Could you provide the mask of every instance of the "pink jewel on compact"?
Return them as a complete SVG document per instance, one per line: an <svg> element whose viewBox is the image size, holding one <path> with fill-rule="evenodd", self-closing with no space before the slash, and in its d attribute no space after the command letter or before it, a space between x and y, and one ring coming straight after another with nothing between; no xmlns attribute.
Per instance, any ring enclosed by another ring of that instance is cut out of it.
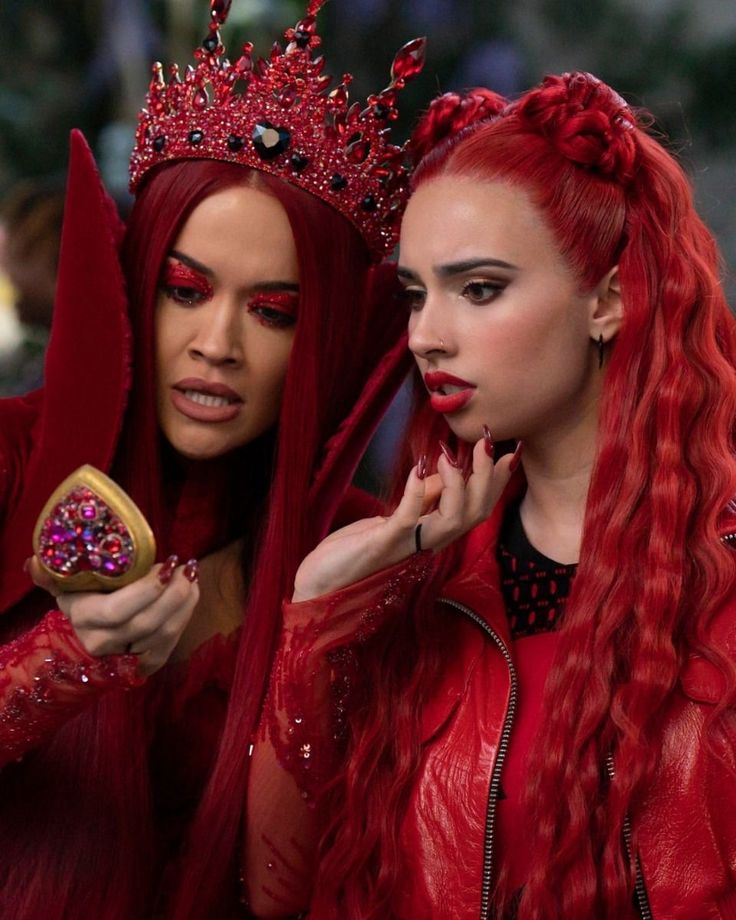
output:
<svg viewBox="0 0 736 920"><path fill-rule="evenodd" d="M136 580L148 572L155 559L155 540L145 517L125 492L105 474L90 465L84 465L66 478L54 492L44 507L34 530L33 547L40 564L53 578L62 591L110 591Z"/></svg>

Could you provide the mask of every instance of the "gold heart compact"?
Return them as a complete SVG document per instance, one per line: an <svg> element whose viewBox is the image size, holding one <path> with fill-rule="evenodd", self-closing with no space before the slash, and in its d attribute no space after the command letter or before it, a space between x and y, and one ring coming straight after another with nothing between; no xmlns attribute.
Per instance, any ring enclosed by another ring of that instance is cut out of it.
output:
<svg viewBox="0 0 736 920"><path fill-rule="evenodd" d="M154 562L156 549L154 536L143 514L127 494L111 479L93 466L83 465L66 478L53 493L42 510L34 530L33 547L39 562L63 592L82 591L111 591L130 583L146 574Z"/></svg>

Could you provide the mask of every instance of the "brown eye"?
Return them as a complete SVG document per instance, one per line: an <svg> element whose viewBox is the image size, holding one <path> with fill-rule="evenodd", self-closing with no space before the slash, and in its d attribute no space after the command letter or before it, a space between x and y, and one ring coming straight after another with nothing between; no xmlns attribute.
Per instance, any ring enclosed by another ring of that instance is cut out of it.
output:
<svg viewBox="0 0 736 920"><path fill-rule="evenodd" d="M194 288L189 287L166 285L163 290L167 297L179 304L188 305L192 305L200 303L205 299L205 295L200 291Z"/></svg>
<svg viewBox="0 0 736 920"><path fill-rule="evenodd" d="M490 302L502 292L506 286L505 283L495 282L484 280L468 281L463 287L462 292L462 296L472 303L481 305Z"/></svg>

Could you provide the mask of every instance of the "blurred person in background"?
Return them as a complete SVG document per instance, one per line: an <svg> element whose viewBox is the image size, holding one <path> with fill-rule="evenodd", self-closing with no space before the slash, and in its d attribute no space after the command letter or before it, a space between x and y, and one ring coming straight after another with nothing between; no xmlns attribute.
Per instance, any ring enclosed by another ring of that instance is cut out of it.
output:
<svg viewBox="0 0 736 920"><path fill-rule="evenodd" d="M49 181L25 180L14 187L0 206L0 270L10 282L12 301L19 324L18 340L11 349L0 357L0 396L22 395L42 385L45 353L51 327L64 205L64 190L62 184Z"/></svg>

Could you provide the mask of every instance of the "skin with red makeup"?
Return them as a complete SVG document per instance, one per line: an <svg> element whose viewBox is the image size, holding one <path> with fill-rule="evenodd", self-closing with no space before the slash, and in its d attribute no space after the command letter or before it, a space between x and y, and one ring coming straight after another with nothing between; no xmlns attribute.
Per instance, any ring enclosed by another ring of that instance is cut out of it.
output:
<svg viewBox="0 0 736 920"><path fill-rule="evenodd" d="M163 271L156 318L157 364L157 402L160 425L167 440L181 454L191 459L209 459L256 439L276 422L294 331L298 299L298 273L296 248L285 211L275 198L249 187L230 188L205 200L195 210L175 242ZM240 246L227 245L232 238L240 240Z"/></svg>

